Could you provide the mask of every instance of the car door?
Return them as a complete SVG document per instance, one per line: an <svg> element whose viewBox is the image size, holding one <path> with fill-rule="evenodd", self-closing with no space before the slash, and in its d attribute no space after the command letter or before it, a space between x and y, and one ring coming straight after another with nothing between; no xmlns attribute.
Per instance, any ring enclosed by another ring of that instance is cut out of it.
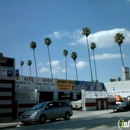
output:
<svg viewBox="0 0 130 130"><path fill-rule="evenodd" d="M45 108L45 114L47 117L47 119L52 119L55 115L54 108L54 104L52 103L48 103L48 104Z"/></svg>
<svg viewBox="0 0 130 130"><path fill-rule="evenodd" d="M61 116L62 114L62 109L61 105L63 105L59 102L54 102L54 108L55 116L56 118L63 117Z"/></svg>

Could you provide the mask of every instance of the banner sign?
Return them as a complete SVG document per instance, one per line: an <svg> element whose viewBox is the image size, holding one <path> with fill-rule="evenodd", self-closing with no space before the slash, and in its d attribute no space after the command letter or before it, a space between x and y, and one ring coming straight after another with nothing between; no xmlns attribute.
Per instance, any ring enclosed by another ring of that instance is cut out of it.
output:
<svg viewBox="0 0 130 130"><path fill-rule="evenodd" d="M28 91L36 89L38 89L38 91L51 90L56 90L56 79L52 79L54 80L47 78L42 78L34 77L24 76L20 76L18 80L17 81L17 77L15 81L17 87L16 87L17 89L19 84L19 89L23 91Z"/></svg>
<svg viewBox="0 0 130 130"><path fill-rule="evenodd" d="M76 90L80 90L93 91L103 91L104 89L104 84L102 83L94 82L80 81L75 81L74 84L74 89Z"/></svg>
<svg viewBox="0 0 130 130"><path fill-rule="evenodd" d="M72 80L65 80L57 79L57 90L73 90L74 86L74 81Z"/></svg>

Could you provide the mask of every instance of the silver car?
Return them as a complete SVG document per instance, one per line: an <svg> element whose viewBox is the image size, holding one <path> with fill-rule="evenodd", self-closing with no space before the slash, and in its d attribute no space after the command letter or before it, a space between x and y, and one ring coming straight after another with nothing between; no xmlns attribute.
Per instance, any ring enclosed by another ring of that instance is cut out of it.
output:
<svg viewBox="0 0 130 130"><path fill-rule="evenodd" d="M21 115L21 122L25 124L27 124L33 122L45 123L47 119L48 120L49 120L53 121L58 118L64 118L65 120L69 120L70 118L73 114L72 110L70 106L67 102L63 101L48 101L50 102L46 102L40 103L31 108L32 109L26 112Z"/></svg>

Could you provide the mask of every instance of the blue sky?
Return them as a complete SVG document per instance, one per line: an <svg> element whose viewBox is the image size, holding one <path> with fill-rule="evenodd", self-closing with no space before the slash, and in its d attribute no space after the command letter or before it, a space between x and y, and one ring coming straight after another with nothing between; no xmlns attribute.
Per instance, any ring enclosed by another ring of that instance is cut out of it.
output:
<svg viewBox="0 0 130 130"><path fill-rule="evenodd" d="M44 77L51 78L48 61L48 56L47 47L44 43L44 38L48 37L51 38L52 42L50 46L50 50L53 72L53 77L56 78L65 79L65 59L63 55L63 50L66 49L68 50L68 54L67 58L68 64L68 79L76 80L76 74L74 66L74 62L71 57L71 54L74 50L78 55L76 62L77 63L78 73L79 80L90 81L91 79L89 64L88 54L87 49L86 38L81 33L83 28L87 27L91 29L91 33L88 38L90 44L95 41L97 47L95 50L96 63L97 67L97 74L99 82L109 82L109 79L112 78L122 77L122 67L120 55L119 47L114 41L114 37L116 33L124 33L125 39L122 48L124 63L126 67L130 67L130 57L129 59L130 51L130 19L129 15L130 9L130 0L0 0L0 51L6 56L15 58L16 62L16 69L21 69L19 64L22 59L24 63L22 75L29 76L29 68L27 64L27 60L32 60L32 76L36 76L35 71L33 52L29 45L30 45L31 41L35 41L37 43L37 47L35 51L37 63L38 75L40 77ZM92 52L90 49L93 77L95 81L95 74L93 60L92 56Z"/></svg>

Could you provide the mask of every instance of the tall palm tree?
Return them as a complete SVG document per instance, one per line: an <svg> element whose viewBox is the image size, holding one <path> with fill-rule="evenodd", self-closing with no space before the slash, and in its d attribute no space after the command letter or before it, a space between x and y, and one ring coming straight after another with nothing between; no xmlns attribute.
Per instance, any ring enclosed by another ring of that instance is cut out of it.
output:
<svg viewBox="0 0 130 130"><path fill-rule="evenodd" d="M121 33L117 33L114 38L115 38L115 43L117 43L119 45L121 57L122 63L122 67L124 67L124 64L122 55L121 44L123 44L123 40L125 39L124 35Z"/></svg>
<svg viewBox="0 0 130 130"><path fill-rule="evenodd" d="M30 60L28 60L27 64L28 64L30 71L30 78L31 76L31 69L32 61Z"/></svg>
<svg viewBox="0 0 130 130"><path fill-rule="evenodd" d="M49 45L51 45L51 41L52 42L50 38L46 38L45 37L44 42L47 46L49 59L50 68L52 80L53 78L52 69L51 64L51 60L50 56Z"/></svg>
<svg viewBox="0 0 130 130"><path fill-rule="evenodd" d="M0 52L0 59L1 61L3 57L3 53L1 52Z"/></svg>
<svg viewBox="0 0 130 130"><path fill-rule="evenodd" d="M88 51L89 61L90 66L91 80L93 81L92 69L91 65L90 54L88 41L88 37L90 33L91 33L90 28L85 27L84 29L83 27L82 34L86 36L87 44Z"/></svg>
<svg viewBox="0 0 130 130"><path fill-rule="evenodd" d="M65 56L65 60L66 72L66 81L67 79L67 59L68 51L67 50L63 50L63 55Z"/></svg>
<svg viewBox="0 0 130 130"><path fill-rule="evenodd" d="M22 75L22 68L24 64L24 61L22 61L20 62L21 68L21 77Z"/></svg>
<svg viewBox="0 0 130 130"><path fill-rule="evenodd" d="M97 72L96 67L95 56L94 49L96 48L96 44L93 42L92 42L90 47L93 51L94 62L95 70L96 82L98 81L97 78Z"/></svg>
<svg viewBox="0 0 130 130"><path fill-rule="evenodd" d="M33 49L34 58L35 64L36 76L37 77L38 77L37 70L36 60L35 53L35 48L37 47L36 42L32 41L30 45L30 48Z"/></svg>
<svg viewBox="0 0 130 130"><path fill-rule="evenodd" d="M78 76L76 64L77 54L76 52L72 52L71 57L74 61L75 65L76 74L77 80L78 82Z"/></svg>

